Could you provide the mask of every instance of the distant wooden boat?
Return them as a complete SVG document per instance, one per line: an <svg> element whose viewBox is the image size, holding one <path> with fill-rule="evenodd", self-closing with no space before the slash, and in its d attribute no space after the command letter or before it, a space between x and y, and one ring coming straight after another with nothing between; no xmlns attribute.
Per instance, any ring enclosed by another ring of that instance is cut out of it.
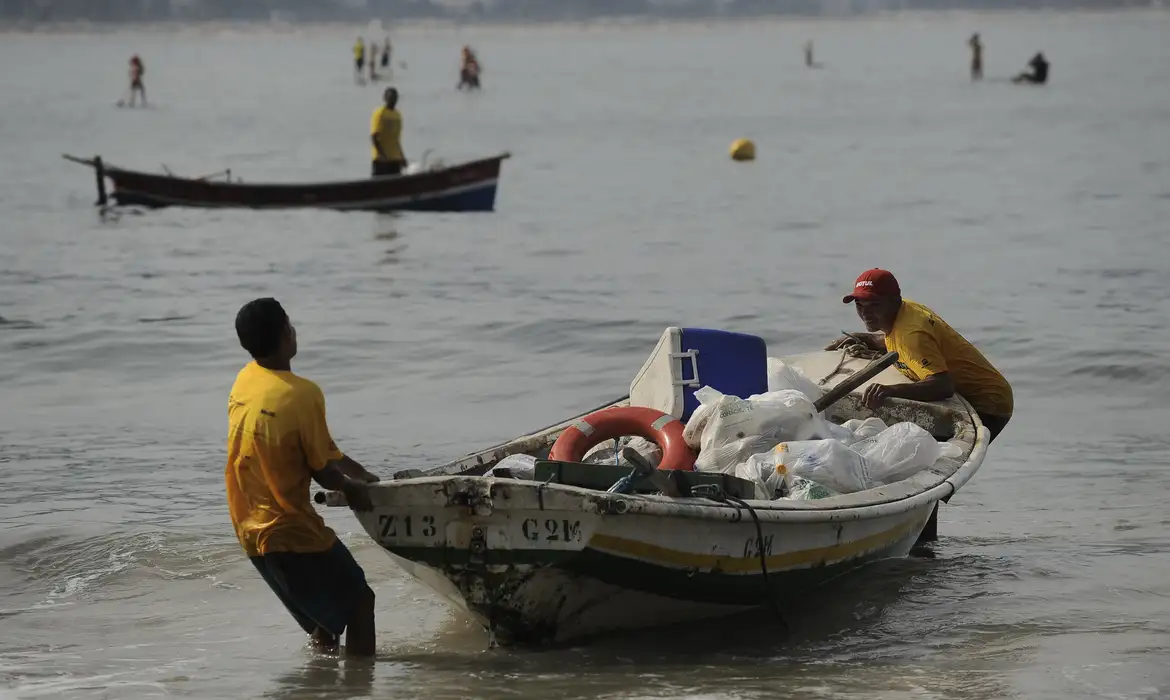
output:
<svg viewBox="0 0 1170 700"><path fill-rule="evenodd" d="M511 156L505 153L492 157L407 175L370 178L347 181L281 184L232 182L230 170L204 177L188 178L129 170L105 164L99 156L89 160L64 154L67 160L94 168L97 176L99 206L107 205L106 178L114 185L110 194L117 205L137 205L151 207L179 206L209 208L245 208L260 209L323 208L339 210L382 211L482 212L493 211L502 160Z"/></svg>

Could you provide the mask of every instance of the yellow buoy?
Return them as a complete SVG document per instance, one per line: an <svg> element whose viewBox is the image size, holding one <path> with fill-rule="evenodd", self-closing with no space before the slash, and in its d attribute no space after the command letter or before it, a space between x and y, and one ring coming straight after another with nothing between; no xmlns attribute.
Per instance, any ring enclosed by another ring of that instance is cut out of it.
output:
<svg viewBox="0 0 1170 700"><path fill-rule="evenodd" d="M756 151L754 142L749 139L737 139L731 144L730 151L730 157L736 161L750 161L755 159Z"/></svg>

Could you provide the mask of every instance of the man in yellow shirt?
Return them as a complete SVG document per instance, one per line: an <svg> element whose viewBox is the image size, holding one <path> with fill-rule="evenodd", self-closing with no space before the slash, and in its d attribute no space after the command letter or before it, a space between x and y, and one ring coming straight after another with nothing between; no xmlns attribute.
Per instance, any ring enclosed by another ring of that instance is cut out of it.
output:
<svg viewBox="0 0 1170 700"><path fill-rule="evenodd" d="M838 349L856 336L875 350L899 352L897 368L914 383L891 385L870 384L863 396L863 401L869 408L876 408L885 398L893 397L924 401L944 400L957 392L972 405L994 440L1009 422L1014 408L1012 388L1007 381L976 348L926 306L902 298L898 282L890 272L876 268L862 273L856 280L853 291L842 299L846 303L855 303L857 313L870 333L844 337L829 345L828 350Z"/></svg>
<svg viewBox="0 0 1170 700"><path fill-rule="evenodd" d="M310 478L325 488L343 492L354 510L370 510L369 483L379 479L337 449L327 427L323 394L316 384L291 372L290 364L297 351L296 333L284 310L274 298L263 298L247 303L236 316L236 330L241 344L255 359L240 371L229 395L229 430L225 476L228 505L235 532L251 562L318 648L335 649L344 631L350 655L372 656L374 652L374 594L366 582L364 572L309 502Z"/></svg>
<svg viewBox="0 0 1170 700"><path fill-rule="evenodd" d="M355 42L353 49L355 64L355 79L359 82L363 81L363 70L365 59L365 46L363 40L359 37Z"/></svg>
<svg viewBox="0 0 1170 700"><path fill-rule="evenodd" d="M375 109L372 115L371 127L372 155L373 159L372 174L375 177L401 174L407 164L401 144L403 122L401 114L396 108L399 92L394 88L387 88L384 94L384 105Z"/></svg>

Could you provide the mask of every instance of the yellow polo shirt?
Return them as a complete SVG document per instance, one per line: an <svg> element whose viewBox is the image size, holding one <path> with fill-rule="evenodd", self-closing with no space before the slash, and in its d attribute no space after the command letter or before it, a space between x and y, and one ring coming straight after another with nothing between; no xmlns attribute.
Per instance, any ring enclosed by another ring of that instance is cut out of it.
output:
<svg viewBox="0 0 1170 700"><path fill-rule="evenodd" d="M896 367L909 379L919 381L938 373L947 372L951 377L957 392L970 402L973 407L982 414L1010 418L1014 408L1012 388L1007 381L976 348L926 306L905 299L891 331L885 338L886 350L900 353Z"/></svg>
<svg viewBox="0 0 1170 700"><path fill-rule="evenodd" d="M229 429L225 477L229 511L238 538L249 557L274 552L321 552L331 548L337 537L311 505L309 493L312 472L323 469L329 461L344 457L331 439L325 418L324 396L316 384L289 371L268 370L252 361L240 371L229 395Z"/></svg>
<svg viewBox="0 0 1170 700"><path fill-rule="evenodd" d="M375 137L385 153L389 162L400 162L405 161L400 142L403 125L402 117L399 111L387 107L384 105L373 111L371 122L371 135ZM372 161L383 161L376 148L372 148Z"/></svg>

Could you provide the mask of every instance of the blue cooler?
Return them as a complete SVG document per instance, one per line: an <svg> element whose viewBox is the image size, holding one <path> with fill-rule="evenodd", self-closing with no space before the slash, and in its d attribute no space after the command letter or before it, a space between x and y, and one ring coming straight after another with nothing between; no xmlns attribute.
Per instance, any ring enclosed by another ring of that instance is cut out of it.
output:
<svg viewBox="0 0 1170 700"><path fill-rule="evenodd" d="M633 381L630 388L630 405L649 407L668 413L686 422L699 404L693 393L703 386L709 386L725 394L743 398L767 392L767 350L765 341L757 336L711 329L669 327L663 334L654 350Z"/></svg>

